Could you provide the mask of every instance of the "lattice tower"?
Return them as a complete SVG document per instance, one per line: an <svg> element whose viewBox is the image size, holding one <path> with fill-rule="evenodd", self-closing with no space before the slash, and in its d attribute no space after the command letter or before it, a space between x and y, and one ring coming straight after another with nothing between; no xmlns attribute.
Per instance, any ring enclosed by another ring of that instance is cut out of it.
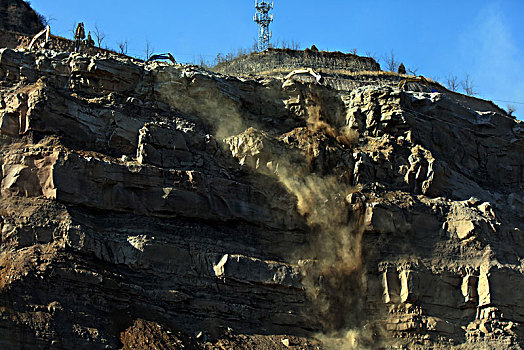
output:
<svg viewBox="0 0 524 350"><path fill-rule="evenodd" d="M268 27L273 20L273 15L268 13L273 9L274 3L269 1L261 0L262 1L255 0L255 5L257 12L254 17L254 21L259 25L259 29L257 49L258 51L262 51L266 50L269 46L270 41L272 34Z"/></svg>

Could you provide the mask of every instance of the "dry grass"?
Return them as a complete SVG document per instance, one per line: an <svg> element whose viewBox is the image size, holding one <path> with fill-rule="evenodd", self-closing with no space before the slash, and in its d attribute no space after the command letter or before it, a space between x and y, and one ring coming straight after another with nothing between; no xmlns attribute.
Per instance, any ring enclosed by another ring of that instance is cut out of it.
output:
<svg viewBox="0 0 524 350"><path fill-rule="evenodd" d="M317 71L326 74L338 74L348 76L352 76L356 77L361 76L391 77L396 77L402 79L413 77L412 75L395 73L396 72L382 71L369 70L357 71L351 71L342 69L338 69L322 68ZM284 76L288 74L294 70L302 69L308 67L297 67L299 66L291 68L276 68L269 70L257 72L257 75L274 75L281 74ZM438 83L430 78L425 78L429 81L433 83Z"/></svg>

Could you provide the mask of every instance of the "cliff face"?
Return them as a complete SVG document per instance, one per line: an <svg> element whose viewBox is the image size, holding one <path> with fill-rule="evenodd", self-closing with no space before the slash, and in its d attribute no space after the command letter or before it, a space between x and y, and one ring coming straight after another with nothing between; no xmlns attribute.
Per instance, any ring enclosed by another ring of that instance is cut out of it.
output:
<svg viewBox="0 0 524 350"><path fill-rule="evenodd" d="M224 74L235 75L248 75L250 74L259 75L275 71L282 72L288 72L298 68L309 67L317 69L330 70L335 70L348 72L363 71L380 71L380 65L373 59L369 57L363 57L352 54L346 54L339 52L328 52L306 49L307 50L277 49L271 48L262 52L257 52L228 61L223 62L214 67L214 71Z"/></svg>
<svg viewBox="0 0 524 350"><path fill-rule="evenodd" d="M44 27L36 12L24 1L20 0L0 0L0 30L3 30L33 35L41 31Z"/></svg>
<svg viewBox="0 0 524 350"><path fill-rule="evenodd" d="M517 348L523 345L524 302L523 297L524 127L491 103L446 92L400 91L388 80L347 91L291 79L264 78L250 79L224 76L190 67L47 51L29 53L0 49L0 152L1 172L0 341L1 348L132 348L149 344L158 348L303 348L437 347L442 348ZM414 84L409 90L428 90Z"/></svg>
<svg viewBox="0 0 524 350"><path fill-rule="evenodd" d="M231 60L226 60L210 69L217 73L242 77L264 77L284 79L292 72L294 72L294 79L307 83L316 83L316 77L310 72L305 71L312 68L314 74L321 74L321 84L337 90L350 91L362 87L371 85L376 86L391 86L410 76L380 70L380 66L373 58L335 52L314 51L310 50L269 49L262 52L257 52L246 55L241 55ZM409 83L409 88L414 91L430 91L435 90L442 92L448 91L438 83L431 81L432 87Z"/></svg>

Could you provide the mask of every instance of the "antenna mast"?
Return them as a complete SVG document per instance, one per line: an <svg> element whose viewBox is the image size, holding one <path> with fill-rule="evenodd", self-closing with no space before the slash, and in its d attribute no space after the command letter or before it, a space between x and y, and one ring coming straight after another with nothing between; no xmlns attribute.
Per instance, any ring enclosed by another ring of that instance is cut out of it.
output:
<svg viewBox="0 0 524 350"><path fill-rule="evenodd" d="M254 21L259 25L259 29L258 42L257 49L259 52L268 49L270 40L272 33L269 29L269 25L273 20L273 14L269 15L269 13L273 7L274 3L264 0L255 0L255 5L257 12L254 17Z"/></svg>

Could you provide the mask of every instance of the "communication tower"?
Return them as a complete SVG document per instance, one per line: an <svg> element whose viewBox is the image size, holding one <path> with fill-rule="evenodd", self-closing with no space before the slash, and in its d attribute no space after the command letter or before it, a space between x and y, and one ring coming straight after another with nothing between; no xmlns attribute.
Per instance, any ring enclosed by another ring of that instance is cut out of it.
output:
<svg viewBox="0 0 524 350"><path fill-rule="evenodd" d="M266 50L269 46L270 39L272 35L271 31L269 30L269 26L273 19L273 15L269 13L273 7L274 3L264 0L255 0L255 5L257 12L254 17L254 21L259 25L259 29L257 50L262 51Z"/></svg>

